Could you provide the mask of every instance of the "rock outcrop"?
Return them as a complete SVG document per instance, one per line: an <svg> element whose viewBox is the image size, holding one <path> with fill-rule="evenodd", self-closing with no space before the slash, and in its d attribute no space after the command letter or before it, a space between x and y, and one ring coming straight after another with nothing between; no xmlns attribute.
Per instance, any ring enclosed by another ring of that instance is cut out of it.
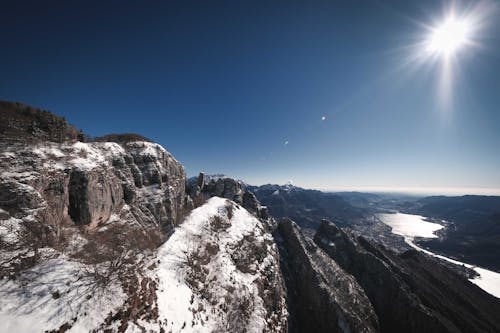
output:
<svg viewBox="0 0 500 333"><path fill-rule="evenodd" d="M243 194L242 203L243 207L252 212L258 212L260 207L260 203L257 199L253 192L245 191Z"/></svg>
<svg viewBox="0 0 500 333"><path fill-rule="evenodd" d="M234 201L240 204L242 203L242 198L243 190L240 182L234 179L227 177L221 177L217 179L213 178L206 184L204 184L203 189L205 193L210 193L216 196L226 198Z"/></svg>
<svg viewBox="0 0 500 333"><path fill-rule="evenodd" d="M279 223L276 236L281 256L281 262L288 292L288 307L290 314L290 332L378 332L378 322L377 317L367 296L354 277L347 273L311 241L306 238L295 223L285 218Z"/></svg>
<svg viewBox="0 0 500 333"><path fill-rule="evenodd" d="M156 321L158 314L155 295L157 282L147 275L158 247L181 221L189 209L189 197L185 194L186 178L183 166L160 145L150 142L135 134L112 135L99 138L99 142L82 142L88 137L66 123L65 119L38 109L14 103L0 102L0 218L0 311L6 331L26 332L43 331L113 331L138 330L144 320Z"/></svg>
<svg viewBox="0 0 500 333"><path fill-rule="evenodd" d="M241 205L254 215L267 221L270 217L267 207L262 205L261 204L253 192L249 190L244 182L222 175L212 176L208 176L201 172L197 178L191 178L188 182L187 192L192 199L200 203L209 198L215 196L229 199Z"/></svg>
<svg viewBox="0 0 500 333"><path fill-rule="evenodd" d="M313 241L321 248L346 271L354 276L366 293L377 314L382 332L495 332L500 330L500 322L497 317L500 312L500 303L493 297L451 270L438 263L432 258L414 250L410 250L401 254L397 254L371 242L362 237L346 232L330 222L323 220Z"/></svg>
<svg viewBox="0 0 500 333"><path fill-rule="evenodd" d="M26 217L32 214L50 225L69 223L93 227L107 222L112 214L127 215L136 222L143 225L159 225L166 230L170 229L179 221L185 201L185 173L183 167L167 152L158 144L147 142L131 142L120 145L116 143L84 143L80 142L57 144L47 142L43 145L1 145L0 166L3 170L0 185L0 207L18 217Z"/></svg>

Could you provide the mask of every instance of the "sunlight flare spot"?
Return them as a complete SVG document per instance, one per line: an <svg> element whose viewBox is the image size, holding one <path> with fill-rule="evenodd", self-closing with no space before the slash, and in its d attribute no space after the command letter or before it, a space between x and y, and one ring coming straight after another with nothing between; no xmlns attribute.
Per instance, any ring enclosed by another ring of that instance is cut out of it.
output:
<svg viewBox="0 0 500 333"><path fill-rule="evenodd" d="M439 54L444 56L448 56L457 52L462 47L467 44L471 30L470 24L464 19L458 19L450 15L442 24L431 30L427 45L427 51L432 54Z"/></svg>

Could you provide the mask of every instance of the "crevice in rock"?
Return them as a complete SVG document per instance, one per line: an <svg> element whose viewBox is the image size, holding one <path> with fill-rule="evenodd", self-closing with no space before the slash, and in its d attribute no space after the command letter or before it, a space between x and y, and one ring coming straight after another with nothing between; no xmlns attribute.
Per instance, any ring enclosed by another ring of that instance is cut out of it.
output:
<svg viewBox="0 0 500 333"><path fill-rule="evenodd" d="M73 170L70 175L69 188L69 199L68 212L73 222L77 225L85 225L90 223L90 213L88 207L88 193L87 191L88 179L85 174L85 173L79 170Z"/></svg>

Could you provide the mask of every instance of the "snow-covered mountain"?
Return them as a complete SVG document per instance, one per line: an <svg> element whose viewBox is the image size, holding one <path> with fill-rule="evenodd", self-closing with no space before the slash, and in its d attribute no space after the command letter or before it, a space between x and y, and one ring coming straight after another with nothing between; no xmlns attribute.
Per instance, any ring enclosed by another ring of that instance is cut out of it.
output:
<svg viewBox="0 0 500 333"><path fill-rule="evenodd" d="M254 188L229 177L208 177L203 174L188 182L182 165L162 147L137 135L112 135L93 142L55 115L18 104L2 102L0 136L0 332L302 332L500 332L500 301L426 255L412 251L396 253L348 228L342 229L329 221L314 221L317 228L312 238L288 217L293 217L295 207L306 210L316 207L333 213L341 206L329 205L330 197L315 203L320 194L290 186ZM287 209L280 219L257 199L260 195L267 200L284 199Z"/></svg>

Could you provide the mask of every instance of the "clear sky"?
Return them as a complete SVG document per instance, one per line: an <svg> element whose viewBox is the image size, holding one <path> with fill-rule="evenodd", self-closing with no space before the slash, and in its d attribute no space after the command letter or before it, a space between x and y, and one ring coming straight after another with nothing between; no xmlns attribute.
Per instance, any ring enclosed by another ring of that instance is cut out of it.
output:
<svg viewBox="0 0 500 333"><path fill-rule="evenodd" d="M208 173L224 173L256 184L293 182L301 186L325 189L402 188L482 188L500 188L500 14L498 2L385 1L196 1L32 1L12 0L0 2L0 41L0 99L22 102L53 111L93 136L113 132L138 132L160 143L185 165L188 174L193 175L202 170ZM458 17L472 17L474 23L469 32L467 45L462 45L445 67L443 56L424 52L432 28L442 23L453 7Z"/></svg>

